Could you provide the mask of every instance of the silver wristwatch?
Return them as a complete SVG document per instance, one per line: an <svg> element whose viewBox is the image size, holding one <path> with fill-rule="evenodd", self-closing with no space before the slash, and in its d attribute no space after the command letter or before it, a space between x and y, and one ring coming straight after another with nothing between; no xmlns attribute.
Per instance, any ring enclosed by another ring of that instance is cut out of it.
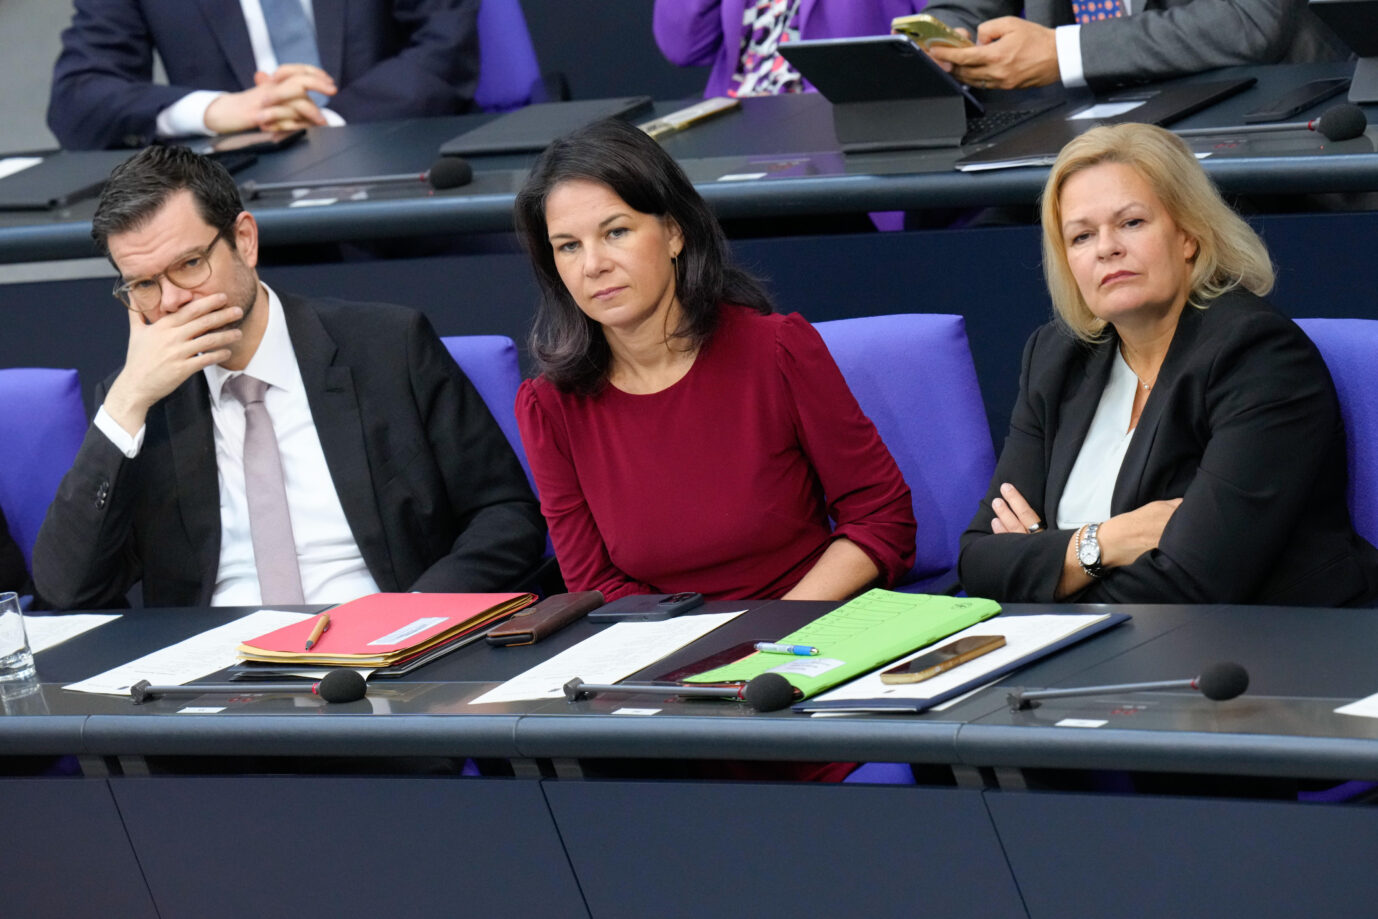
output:
<svg viewBox="0 0 1378 919"><path fill-rule="evenodd" d="M1075 550L1077 559L1088 576L1095 578L1101 577L1104 572L1101 550L1098 538L1099 523L1092 523L1085 528L1083 537L1082 531L1078 531L1078 541Z"/></svg>

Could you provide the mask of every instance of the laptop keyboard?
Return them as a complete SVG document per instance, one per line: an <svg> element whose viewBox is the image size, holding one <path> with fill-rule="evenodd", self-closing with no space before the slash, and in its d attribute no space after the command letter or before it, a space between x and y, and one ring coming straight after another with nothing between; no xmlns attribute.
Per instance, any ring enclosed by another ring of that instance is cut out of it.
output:
<svg viewBox="0 0 1378 919"><path fill-rule="evenodd" d="M1060 100L1035 103L1032 107L991 112L972 118L968 118L967 131L960 142L962 146L980 143L1000 133L1025 122L1059 105Z"/></svg>

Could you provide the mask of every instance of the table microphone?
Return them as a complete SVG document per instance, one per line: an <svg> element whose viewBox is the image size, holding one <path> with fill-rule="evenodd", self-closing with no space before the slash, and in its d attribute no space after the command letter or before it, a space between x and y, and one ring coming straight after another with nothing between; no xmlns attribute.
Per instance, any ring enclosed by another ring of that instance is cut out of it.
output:
<svg viewBox="0 0 1378 919"><path fill-rule="evenodd" d="M157 696L176 695L198 695L224 693L237 695L271 693L316 694L328 703L353 702L364 698L367 691L366 681L356 670L332 670L321 681L310 683L297 682L277 683L246 682L242 683L213 683L161 686L152 685L146 680L141 680L130 687L130 693L136 705Z"/></svg>
<svg viewBox="0 0 1378 919"><path fill-rule="evenodd" d="M458 157L444 156L436 160L426 172L323 179L308 179L280 182L258 182L250 179L240 186L241 193L246 199L253 200L265 192L340 186L420 183L428 183L433 189L442 190L464 186L473 180L473 169L467 160Z"/></svg>
<svg viewBox="0 0 1378 919"><path fill-rule="evenodd" d="M1206 667L1199 676L1193 679L1084 687L1065 689L1030 691L1017 689L1007 697L1012 710L1028 709L1037 706L1037 699L1059 698L1100 694L1133 692L1153 690L1186 689L1200 690L1205 697L1214 701L1222 701L1234 698L1244 693L1248 686L1249 674L1239 663L1221 662Z"/></svg>
<svg viewBox="0 0 1378 919"><path fill-rule="evenodd" d="M1359 106L1347 102L1330 108L1317 119L1306 122L1294 122L1277 124L1185 129L1174 131L1179 136L1184 137L1305 130L1314 131L1321 134L1331 141L1341 141L1356 138L1365 132L1367 125L1366 115Z"/></svg>
<svg viewBox="0 0 1378 919"><path fill-rule="evenodd" d="M576 677L564 685L565 698L572 703L598 693L655 694L670 694L695 697L706 697L744 701L755 710L763 712L781 710L802 697L802 693L778 673L764 673L744 683L731 682L694 684L678 682L657 682L605 684L589 684Z"/></svg>

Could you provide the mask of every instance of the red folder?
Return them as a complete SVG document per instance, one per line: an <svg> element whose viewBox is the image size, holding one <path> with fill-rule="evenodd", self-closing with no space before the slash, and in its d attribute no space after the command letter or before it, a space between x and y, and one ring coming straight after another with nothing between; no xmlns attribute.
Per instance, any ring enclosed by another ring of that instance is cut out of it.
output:
<svg viewBox="0 0 1378 919"><path fill-rule="evenodd" d="M359 667L384 667L490 625L535 602L534 593L477 594L376 593L327 610L331 625L308 652L304 647L319 617L312 617L239 644L238 656L245 660L316 665L341 665Z"/></svg>

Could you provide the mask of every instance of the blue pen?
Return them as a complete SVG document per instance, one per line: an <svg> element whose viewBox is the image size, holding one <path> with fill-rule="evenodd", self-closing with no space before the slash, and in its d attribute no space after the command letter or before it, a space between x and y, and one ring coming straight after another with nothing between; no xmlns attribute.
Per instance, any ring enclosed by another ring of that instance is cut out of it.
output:
<svg viewBox="0 0 1378 919"><path fill-rule="evenodd" d="M786 644L762 641L754 644L755 650L759 652L796 655L797 656L816 656L820 654L819 648L810 646Z"/></svg>

